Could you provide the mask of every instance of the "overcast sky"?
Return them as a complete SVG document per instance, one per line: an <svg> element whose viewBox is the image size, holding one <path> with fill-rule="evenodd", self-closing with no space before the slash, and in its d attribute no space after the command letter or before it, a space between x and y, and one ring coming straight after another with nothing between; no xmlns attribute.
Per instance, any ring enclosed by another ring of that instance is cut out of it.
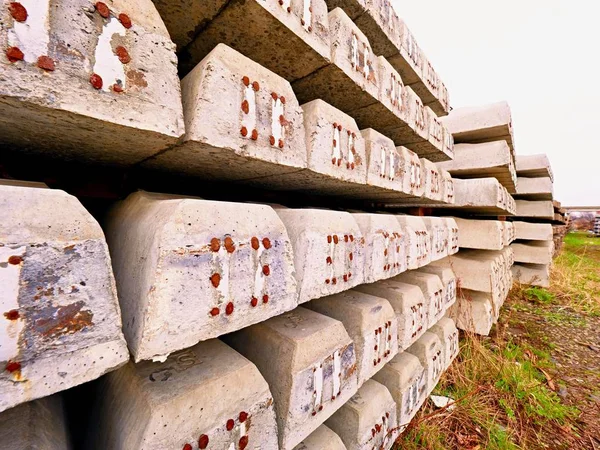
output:
<svg viewBox="0 0 600 450"><path fill-rule="evenodd" d="M600 205L600 26L598 20L600 5L599 0L418 0L414 1L392 0L399 15L409 26L421 47L448 88L452 108L508 100L512 110L515 134L515 147L517 154L531 154L546 153L550 158L555 177L555 198L565 205Z"/></svg>

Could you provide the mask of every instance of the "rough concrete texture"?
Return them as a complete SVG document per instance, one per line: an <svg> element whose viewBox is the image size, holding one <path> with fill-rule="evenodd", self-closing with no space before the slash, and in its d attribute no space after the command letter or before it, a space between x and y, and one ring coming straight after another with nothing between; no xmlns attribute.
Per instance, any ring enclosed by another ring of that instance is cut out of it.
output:
<svg viewBox="0 0 600 450"><path fill-rule="evenodd" d="M81 160L125 166L134 164L174 144L184 131L179 80L177 76L175 49L160 17L150 0L107 0L107 18L103 17L94 7L94 3L86 0L21 0L20 4L26 10L24 22L14 19L10 11L11 0L2 0L0 11L0 114L3 118L0 128L0 140L5 148L15 147L20 152L42 153L60 158Z"/></svg>
<svg viewBox="0 0 600 450"><path fill-rule="evenodd" d="M359 108L370 105L378 101L379 91L379 80L377 74L376 56L373 52L367 38L341 8L337 8L330 12L328 16L331 45L330 64L293 83L294 91L302 104L319 98L347 113Z"/></svg>
<svg viewBox="0 0 600 450"><path fill-rule="evenodd" d="M407 162L408 176L403 176L404 184L403 191L408 192L415 197L421 197L424 195L425 191L424 168L418 155L405 147L399 146L396 147L401 159Z"/></svg>
<svg viewBox="0 0 600 450"><path fill-rule="evenodd" d="M447 315L453 319L458 329L484 336L488 336L495 321L494 309L490 295L481 292L462 290L458 298L456 303L450 308Z"/></svg>
<svg viewBox="0 0 600 450"><path fill-rule="evenodd" d="M328 64L330 51L329 26L327 10L324 0L312 0L308 2L298 0L274 1L249 0L242 2L228 2L209 23L190 15L187 8L169 8L168 28L181 30L185 25L185 32L190 40L184 49L179 52L181 69L184 74L193 69L216 45L223 43L235 49L291 82L306 76ZM210 10L212 1L208 1ZM191 40L188 33L193 33Z"/></svg>
<svg viewBox="0 0 600 450"><path fill-rule="evenodd" d="M459 251L460 247L460 231L457 222L454 218L444 218L447 224L449 231L449 239L448 254L449 256L455 254Z"/></svg>
<svg viewBox="0 0 600 450"><path fill-rule="evenodd" d="M554 243L552 239L545 241L530 241L522 242L520 241L512 243L511 246L514 252L514 260L520 263L539 264L546 265L552 262L554 251Z"/></svg>
<svg viewBox="0 0 600 450"><path fill-rule="evenodd" d="M459 207L464 210L483 215L513 215L516 211L515 201L505 188L494 178L463 179L454 179L455 193L455 207Z"/></svg>
<svg viewBox="0 0 600 450"><path fill-rule="evenodd" d="M440 174L442 182L442 201L448 204L455 204L455 191L454 180L449 172L443 169L439 169Z"/></svg>
<svg viewBox="0 0 600 450"><path fill-rule="evenodd" d="M394 215L357 213L352 215L359 227L365 243L364 282L369 283L392 277L407 270L407 236Z"/></svg>
<svg viewBox="0 0 600 450"><path fill-rule="evenodd" d="M109 252L102 229L76 198L60 190L5 185L0 186L0 208L2 215L0 226L0 349L0 411L93 380L125 363L129 357L121 328L121 318Z"/></svg>
<svg viewBox="0 0 600 450"><path fill-rule="evenodd" d="M439 217L422 217L423 220L426 226L431 239L431 261L438 260L448 256L449 236L449 230L447 221Z"/></svg>
<svg viewBox="0 0 600 450"><path fill-rule="evenodd" d="M341 321L353 342L356 355L358 383L359 387L369 379L398 353L398 320L392 307L386 299L368 294L357 290L353 290L309 302L307 307L320 313Z"/></svg>
<svg viewBox="0 0 600 450"><path fill-rule="evenodd" d="M516 231L515 226L513 222L503 221L501 221L504 233L504 245L505 247L510 245L516 239Z"/></svg>
<svg viewBox="0 0 600 450"><path fill-rule="evenodd" d="M347 450L339 436L325 425L321 425L316 430L293 449L294 450Z"/></svg>
<svg viewBox="0 0 600 450"><path fill-rule="evenodd" d="M436 334L440 340L442 344L444 363L444 368L447 369L455 358L458 356L459 350L459 337L457 328L453 320L447 317L444 317L429 329L429 332Z"/></svg>
<svg viewBox="0 0 600 450"><path fill-rule="evenodd" d="M150 193L138 191L114 207L106 220L106 228L119 290L119 297L124 319L124 330L130 350L136 361L147 359L163 360L170 353L241 328L293 309L297 304L296 282L294 278L294 255L286 229L272 208L264 205L206 201L200 199Z"/></svg>
<svg viewBox="0 0 600 450"><path fill-rule="evenodd" d="M501 250L506 246L505 239L505 232L503 223L496 220L479 220L458 218L454 218L459 228L459 247L469 249L494 250Z"/></svg>
<svg viewBox="0 0 600 450"><path fill-rule="evenodd" d="M511 111L507 102L500 102L481 106L457 108L453 110L448 116L442 118L442 121L452 134L456 143L481 143L494 141L505 140L509 146L513 156L515 155L515 151Z"/></svg>
<svg viewBox="0 0 600 450"><path fill-rule="evenodd" d="M428 312L428 328L439 321L444 315L446 308L446 304L444 294L444 285L438 275L417 271L409 271L392 278L393 281L414 285L420 288L425 298Z"/></svg>
<svg viewBox="0 0 600 450"><path fill-rule="evenodd" d="M411 421L418 411L427 397L426 392L426 375L425 370L417 357L407 352L402 352L393 359L373 377L374 380L384 385L389 391L397 406L397 413L399 430L401 434Z"/></svg>
<svg viewBox="0 0 600 450"><path fill-rule="evenodd" d="M529 285L547 288L550 286L550 265L527 264L517 263L512 266L511 271L515 281L519 283Z"/></svg>
<svg viewBox="0 0 600 450"><path fill-rule="evenodd" d="M455 303L457 296L457 279L452 269L447 267L443 267L430 265L418 269L418 271L435 275L439 277L443 287L443 291L442 291L444 303L445 310Z"/></svg>
<svg viewBox="0 0 600 450"><path fill-rule="evenodd" d="M431 238L422 217L403 215L395 215L396 218L402 227L404 227L407 238L407 269L412 270L426 265L431 262Z"/></svg>
<svg viewBox="0 0 600 450"><path fill-rule="evenodd" d="M0 415L0 441L5 450L23 450L27 449L38 450L71 450L72 446L69 438L62 400L59 394L25 403L4 412Z"/></svg>
<svg viewBox="0 0 600 450"><path fill-rule="evenodd" d="M517 177L514 162L514 158L506 141L502 140L478 144L457 144L454 148L454 160L437 163L438 167L447 170L454 176L461 179L488 177L494 177L511 193L517 192Z"/></svg>
<svg viewBox="0 0 600 450"><path fill-rule="evenodd" d="M516 239L522 240L526 240L547 241L553 239L553 230L552 225L548 224L541 224L524 222L518 221L513 222L515 230Z"/></svg>
<svg viewBox="0 0 600 450"><path fill-rule="evenodd" d="M131 362L121 369L104 378L98 392L100 401L96 414L95 423L86 448L123 450L136 449L152 450L198 448L254 448L260 446L266 448L277 448L277 427L272 395L266 382L254 364L219 340L213 339L169 356L164 363L143 362L136 364Z"/></svg>
<svg viewBox="0 0 600 450"><path fill-rule="evenodd" d="M363 283L365 256L365 241L355 220L350 213L313 209L275 209L288 231L294 252L294 263L299 294L298 303L303 303L307 301L338 293Z"/></svg>
<svg viewBox="0 0 600 450"><path fill-rule="evenodd" d="M549 177L541 177L535 178L521 177L518 177L518 183L515 198L530 200L553 200L553 180Z"/></svg>
<svg viewBox="0 0 600 450"><path fill-rule="evenodd" d="M357 391L357 359L356 348L341 322L305 308L300 307L292 311L225 337L226 342L253 362L265 377L273 393L279 432L279 449L290 450L306 438L350 398Z"/></svg>
<svg viewBox="0 0 600 450"><path fill-rule="evenodd" d="M384 298L390 303L396 315L397 320L398 350L401 352L411 345L427 330L428 318L428 305L421 290L418 286L413 285L390 280L379 282L379 283L359 285L354 290L379 297Z"/></svg>
<svg viewBox="0 0 600 450"><path fill-rule="evenodd" d="M549 159L546 154L539 154L535 155L518 155L516 158L516 170L519 177L549 177L553 182L553 174Z"/></svg>
<svg viewBox="0 0 600 450"><path fill-rule="evenodd" d="M424 198L439 202L443 200L444 192L443 185L444 185L441 174L434 163L426 159L422 158L421 160L423 168L425 182L423 187L425 187Z"/></svg>
<svg viewBox="0 0 600 450"><path fill-rule="evenodd" d="M538 201L516 200L516 216L519 217L534 218L554 220L554 209L552 201Z"/></svg>
<svg viewBox="0 0 600 450"><path fill-rule="evenodd" d="M200 176L210 179L245 180L294 172L307 167L307 157L303 113L288 82L277 75L223 44L219 44L182 81L182 90L186 129L182 145L172 148L145 162L144 167Z"/></svg>
<svg viewBox="0 0 600 450"><path fill-rule="evenodd" d="M425 397L429 396L438 382L444 370L445 370L443 356L443 347L439 337L435 334L427 331L405 352L407 352L417 357L425 370L426 387L425 392Z"/></svg>
<svg viewBox="0 0 600 450"><path fill-rule="evenodd" d="M396 410L396 404L387 388L374 380L367 380L354 396L344 405L327 421L326 425L339 435L348 450L370 450L374 448L384 450L390 450L398 434L398 430Z"/></svg>

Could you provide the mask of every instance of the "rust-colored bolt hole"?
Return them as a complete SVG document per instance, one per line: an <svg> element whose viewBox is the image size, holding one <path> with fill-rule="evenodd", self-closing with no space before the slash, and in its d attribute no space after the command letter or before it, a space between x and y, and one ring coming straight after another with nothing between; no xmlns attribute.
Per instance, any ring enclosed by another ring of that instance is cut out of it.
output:
<svg viewBox="0 0 600 450"><path fill-rule="evenodd" d="M262 268L262 271L265 276L269 276L270 274L270 267L268 265L264 265Z"/></svg>
<svg viewBox="0 0 600 450"><path fill-rule="evenodd" d="M12 361L8 361L5 367L6 371L7 371L11 373L18 371L21 369L21 364L18 362Z"/></svg>
<svg viewBox="0 0 600 450"><path fill-rule="evenodd" d="M241 103L241 108L244 113L247 114L249 113L249 102L247 100L243 100L242 105Z"/></svg>
<svg viewBox="0 0 600 450"><path fill-rule="evenodd" d="M9 5L9 11L14 20L18 22L24 22L28 19L28 14L27 10L21 3L17 2L11 2Z"/></svg>
<svg viewBox="0 0 600 450"><path fill-rule="evenodd" d="M123 13L120 13L118 17L120 22L126 29L130 29L132 27L132 23L130 18L127 14Z"/></svg>
<svg viewBox="0 0 600 450"><path fill-rule="evenodd" d="M258 250L260 246L260 243L258 238L256 237L252 237L251 240L251 245L254 250Z"/></svg>
<svg viewBox="0 0 600 450"><path fill-rule="evenodd" d="M227 315L231 315L232 314L234 310L234 306L232 302L229 302L226 307L226 309L225 311Z"/></svg>
<svg viewBox="0 0 600 450"><path fill-rule="evenodd" d="M271 145L275 145L275 138L274 136L270 136L269 140L270 144Z"/></svg>
<svg viewBox="0 0 600 450"><path fill-rule="evenodd" d="M244 411L243 411L239 413L239 419L240 423L244 423L247 419L248 417L248 413Z"/></svg>
<svg viewBox="0 0 600 450"><path fill-rule="evenodd" d="M268 303L269 301L269 296L265 294L264 296L263 294L262 300L264 304Z"/></svg>
<svg viewBox="0 0 600 450"><path fill-rule="evenodd" d="M212 284L214 288L218 288L218 287L220 284L221 278L220 274L216 273L214 273L210 278L211 284Z"/></svg>
<svg viewBox="0 0 600 450"><path fill-rule="evenodd" d="M12 265L18 265L22 263L23 262L23 258L19 256L13 255L8 258L8 263Z"/></svg>
<svg viewBox="0 0 600 450"><path fill-rule="evenodd" d="M211 316L216 316L220 314L220 312L219 308L215 307L213 308L212 308L210 312Z"/></svg>
<svg viewBox="0 0 600 450"><path fill-rule="evenodd" d="M266 249L270 249L272 246L270 239L265 237L262 241L263 245L265 248Z"/></svg>
<svg viewBox="0 0 600 450"><path fill-rule="evenodd" d="M122 46L117 46L115 50L115 53L118 57L121 63L126 64L128 64L131 60L131 58L126 48Z"/></svg>
<svg viewBox="0 0 600 450"><path fill-rule="evenodd" d="M278 147L281 149L285 148L284 147L284 141L281 139L279 139L278 143Z"/></svg>
<svg viewBox="0 0 600 450"><path fill-rule="evenodd" d="M6 51L6 55L8 60L12 63L19 61L21 61L24 59L24 55L22 51L17 47L9 47Z"/></svg>
<svg viewBox="0 0 600 450"><path fill-rule="evenodd" d="M234 428L235 423L233 419L229 419L226 423L226 428L229 432L230 431Z"/></svg>
<svg viewBox="0 0 600 450"><path fill-rule="evenodd" d="M235 250L235 245L232 238L230 237L226 237L224 241L224 244L226 249L228 253L233 253Z"/></svg>
<svg viewBox="0 0 600 450"><path fill-rule="evenodd" d="M90 78L90 82L94 88L98 90L102 89L103 83L103 82L102 78L98 75L94 73L95 74L92 74Z"/></svg>
<svg viewBox="0 0 600 450"><path fill-rule="evenodd" d="M101 2L96 2L95 7L99 14L104 18L108 18L110 14L110 11L108 7L105 3Z"/></svg>
<svg viewBox="0 0 600 450"><path fill-rule="evenodd" d="M249 77L245 76L243 76L242 81L245 86L249 86L250 82Z"/></svg>
<svg viewBox="0 0 600 450"><path fill-rule="evenodd" d="M15 309L14 309L4 313L5 319L13 321L19 319L20 315L19 311Z"/></svg>
<svg viewBox="0 0 600 450"><path fill-rule="evenodd" d="M245 137L247 136L248 132L247 128L246 127L242 127L240 131L242 136Z"/></svg>
<svg viewBox="0 0 600 450"><path fill-rule="evenodd" d="M209 438L207 435L203 434L199 437L198 443L199 449L203 450L207 448L209 443Z"/></svg>
<svg viewBox="0 0 600 450"><path fill-rule="evenodd" d="M251 305L252 307L256 307L258 303L258 299L256 297L252 297L251 301Z"/></svg>
<svg viewBox="0 0 600 450"><path fill-rule="evenodd" d="M217 238L212 238L210 243L210 247L212 252L218 252L220 249L220 240Z"/></svg>
<svg viewBox="0 0 600 450"><path fill-rule="evenodd" d="M256 141L258 138L258 131L255 129L252 130L251 139Z"/></svg>
<svg viewBox="0 0 600 450"><path fill-rule="evenodd" d="M252 84L252 86L254 90L254 91L258 91L260 88L260 86L258 82L256 81L255 80Z"/></svg>

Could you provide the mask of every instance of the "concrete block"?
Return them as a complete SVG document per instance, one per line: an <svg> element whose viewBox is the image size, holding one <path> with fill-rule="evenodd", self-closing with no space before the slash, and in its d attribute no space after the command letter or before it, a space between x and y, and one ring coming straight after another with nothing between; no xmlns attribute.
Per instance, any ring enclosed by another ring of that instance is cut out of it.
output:
<svg viewBox="0 0 600 450"><path fill-rule="evenodd" d="M454 138L455 143L482 143L503 140L507 142L514 157L515 151L512 120L510 108L507 102L499 102L480 106L459 108L454 109L449 115L442 118L442 121L452 134Z"/></svg>
<svg viewBox="0 0 600 450"><path fill-rule="evenodd" d="M309 436L294 448L294 450L346 450L346 448L339 436L325 425L321 425Z"/></svg>
<svg viewBox="0 0 600 450"><path fill-rule="evenodd" d="M516 200L516 217L534 218L552 220L554 220L554 208L551 201L538 201Z"/></svg>
<svg viewBox="0 0 600 450"><path fill-rule="evenodd" d="M254 364L219 340L213 339L171 355L162 363L143 362L136 364L131 362L121 369L104 378L98 394L100 401L97 412L97 418L86 448L123 450L130 449L160 450L164 449L253 448L260 446L266 448L277 448L277 427L272 395L266 382Z"/></svg>
<svg viewBox="0 0 600 450"><path fill-rule="evenodd" d="M427 305L428 315L428 327L430 327L442 318L446 309L446 304L444 294L445 287L440 279L437 275L429 273L417 271L408 271L393 278L392 280L408 284L411 284L419 287L423 293Z"/></svg>
<svg viewBox="0 0 600 450"><path fill-rule="evenodd" d="M454 321L458 329L484 336L488 336L495 321L495 316L494 309L490 295L480 292L475 291L461 290L461 294L458 298L456 303L450 308L447 315Z"/></svg>
<svg viewBox="0 0 600 450"><path fill-rule="evenodd" d="M457 144L454 148L454 160L437 163L438 167L447 170L454 176L458 178L464 179L488 177L494 177L511 193L517 192L517 177L512 153L506 141L502 140L485 143L477 144Z"/></svg>
<svg viewBox="0 0 600 450"><path fill-rule="evenodd" d="M34 449L55 450L68 450L72 448L69 437L62 400L59 394L25 403L4 412L0 415L0 440L6 450Z"/></svg>
<svg viewBox="0 0 600 450"><path fill-rule="evenodd" d="M426 159L422 158L421 161L423 167L425 186L424 198L439 202L443 201L444 190L443 189L444 185L441 174L434 163Z"/></svg>
<svg viewBox="0 0 600 450"><path fill-rule="evenodd" d="M95 379L125 363L129 356L121 328L121 318L109 252L102 229L76 198L60 190L4 185L0 186L0 208L2 215L0 226L0 370L0 412L19 404L52 394Z"/></svg>
<svg viewBox="0 0 600 450"><path fill-rule="evenodd" d="M223 44L219 44L182 81L182 89L186 127L186 134L181 145L168 150L144 163L143 167L170 171L213 179L240 180L277 175L298 171L307 167L307 157L303 113L288 82L277 75Z"/></svg>
<svg viewBox="0 0 600 450"><path fill-rule="evenodd" d="M99 9L91 2L84 0L53 2L49 0L21 0L19 12L10 13L10 1L4 1L0 19L0 114L3 119L0 128L0 140L6 148L14 147L20 152L105 164L131 166L176 143L184 131L179 80L177 75L175 49L161 19L150 0L130 0L111 2Z"/></svg>
<svg viewBox="0 0 600 450"><path fill-rule="evenodd" d="M418 155L405 147L400 146L396 148L402 161L406 161L406 168L408 172L408 176L403 176L404 184L403 191L408 192L415 197L422 197L425 192L424 168Z"/></svg>
<svg viewBox="0 0 600 450"><path fill-rule="evenodd" d="M516 211L515 201L501 184L494 178L482 178L478 179L454 179L455 193L455 200L454 207L460 207L462 210L483 215L513 215Z"/></svg>
<svg viewBox="0 0 600 450"><path fill-rule="evenodd" d="M298 302L301 303L341 292L363 283L365 267L365 241L356 222L350 213L312 209L282 209L275 209L286 228L294 250L294 263L299 295Z"/></svg>
<svg viewBox="0 0 600 450"><path fill-rule="evenodd" d="M505 237L504 223L496 220L478 220L458 218L454 218L459 228L459 247L469 249L494 250L501 250L506 246Z"/></svg>
<svg viewBox="0 0 600 450"><path fill-rule="evenodd" d="M547 241L516 242L510 245L514 252L514 260L519 263L540 264L544 265L551 264L554 252L554 243L552 239Z"/></svg>
<svg viewBox="0 0 600 450"><path fill-rule="evenodd" d="M439 217L422 217L423 220L431 237L431 260L433 261L441 259L448 256L449 236L449 231L447 221Z"/></svg>
<svg viewBox="0 0 600 450"><path fill-rule="evenodd" d="M422 272L432 274L438 276L443 286L443 290L442 292L444 303L445 310L455 303L457 296L457 279L452 269L448 267L444 267L429 265L418 269L418 272Z"/></svg>
<svg viewBox="0 0 600 450"><path fill-rule="evenodd" d="M189 73L215 46L221 43L226 44L289 81L300 79L328 64L330 51L329 24L325 0L312 0L308 2L288 0L282 2L253 0L239 3L235 3L221 1L222 6L210 20L193 14L200 5L190 6L188 0L168 1L160 0L157 5L165 15L169 30L178 30L175 34L180 51L180 66L183 74ZM210 0L204 8L214 11L214 0ZM172 3L179 3L179 8L175 8Z"/></svg>
<svg viewBox="0 0 600 450"><path fill-rule="evenodd" d="M454 180L449 172L443 169L439 169L440 174L442 182L442 202L449 204L455 204L455 193Z"/></svg>
<svg viewBox="0 0 600 450"><path fill-rule="evenodd" d="M553 200L553 180L549 177L529 178L520 176L517 183L518 183L515 197L520 199L533 200Z"/></svg>
<svg viewBox="0 0 600 450"><path fill-rule="evenodd" d="M443 347L439 338L436 334L429 332L425 332L422 337L418 340L406 351L418 358L425 371L426 386L425 397L429 396L437 384L444 370Z"/></svg>
<svg viewBox="0 0 600 450"><path fill-rule="evenodd" d="M522 284L547 288L550 286L550 265L526 264L518 263L512 266L511 271L515 281Z"/></svg>
<svg viewBox="0 0 600 450"><path fill-rule="evenodd" d="M539 154L535 155L518 155L516 158L516 169L519 177L548 177L553 181L553 173L549 159L546 154Z"/></svg>
<svg viewBox="0 0 600 450"><path fill-rule="evenodd" d="M392 277L407 270L407 238L403 229L393 215L357 213L352 215L359 227L365 243L364 283L370 283Z"/></svg>
<svg viewBox="0 0 600 450"><path fill-rule="evenodd" d="M456 254L459 250L460 246L460 231L457 222L454 218L444 218L448 225L449 233L449 240L448 255Z"/></svg>
<svg viewBox="0 0 600 450"><path fill-rule="evenodd" d="M124 320L124 330L130 349L136 361L147 359L163 360L170 353L241 328L293 309L297 304L296 282L294 278L294 255L286 229L272 208L264 205L206 201L200 199L150 193L140 191L131 195L113 208L108 217L106 227Z"/></svg>
<svg viewBox="0 0 600 450"><path fill-rule="evenodd" d="M458 330L453 320L449 318L444 317L429 329L429 332L436 334L442 343L443 356L445 369L447 369L459 353L459 345Z"/></svg>
<svg viewBox="0 0 600 450"><path fill-rule="evenodd" d="M552 225L548 224L529 223L527 222L516 221L511 223L513 223L515 231L516 239L523 240L527 240L546 241L551 240L553 236L553 232Z"/></svg>
<svg viewBox="0 0 600 450"><path fill-rule="evenodd" d="M418 286L413 285L390 280L379 282L379 283L359 285L354 290L379 297L384 298L390 303L396 315L397 320L398 350L401 352L411 345L427 330L428 318L428 304L421 290Z"/></svg>
<svg viewBox="0 0 600 450"><path fill-rule="evenodd" d="M422 218L416 216L396 215L396 218L402 227L404 227L408 245L407 250L407 264L409 271L431 263L431 238L424 222Z"/></svg>
<svg viewBox="0 0 600 450"><path fill-rule="evenodd" d="M427 397L426 388L426 375L425 370L417 357L407 352L403 352L399 354L376 374L373 379L382 384L388 389L397 406L397 413L399 430L401 434L411 421L418 411Z"/></svg>
<svg viewBox="0 0 600 450"><path fill-rule="evenodd" d="M326 425L339 435L348 450L365 450L375 448L383 450L390 450L398 434L396 410L396 404L387 388L374 380L367 380L354 396L327 421Z"/></svg>
<svg viewBox="0 0 600 450"><path fill-rule="evenodd" d="M357 391L357 359L356 348L341 322L313 311L300 307L293 311L247 328L224 338L226 342L254 363L268 382L273 394L279 430L279 449L291 450L314 431Z"/></svg>
<svg viewBox="0 0 600 450"><path fill-rule="evenodd" d="M516 238L516 231L515 226L513 222L503 221L501 222L504 230L504 245L505 247L511 244Z"/></svg>
<svg viewBox="0 0 600 450"><path fill-rule="evenodd" d="M354 344L357 363L358 386L360 386L398 353L398 320L392 307L386 299L355 290L345 292L313 301L307 304L308 308L342 322Z"/></svg>

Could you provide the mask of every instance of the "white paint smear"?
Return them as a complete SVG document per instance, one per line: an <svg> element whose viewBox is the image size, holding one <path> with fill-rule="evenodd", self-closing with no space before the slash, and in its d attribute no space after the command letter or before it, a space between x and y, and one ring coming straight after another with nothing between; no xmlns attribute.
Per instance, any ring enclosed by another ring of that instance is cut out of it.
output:
<svg viewBox="0 0 600 450"><path fill-rule="evenodd" d="M124 90L126 87L126 81L124 65L115 54L112 47L111 42L115 35L126 36L126 29L117 18L111 17L104 26L96 47L95 54L95 62L93 72L101 77L103 81L102 91L110 91L112 85L119 84Z"/></svg>
<svg viewBox="0 0 600 450"><path fill-rule="evenodd" d="M24 257L27 248L23 246L16 249L11 249L7 247L0 247L0 264L7 265L4 267L0 267L0 313L4 313L13 310L19 310L18 296L19 292L19 281L22 264L15 265L8 263L8 259L12 256ZM0 361L8 361L17 357L19 353L18 343L19 339L19 335L24 326L24 319L8 320L3 314L0 318Z"/></svg>
<svg viewBox="0 0 600 450"><path fill-rule="evenodd" d="M20 0L20 2L27 10L28 16L26 22L20 22L14 21L13 29L9 30L8 34L9 46L16 46L23 52L25 61L29 63L35 63L40 56L46 56L48 53L50 39L49 36L49 20L50 0Z"/></svg>
<svg viewBox="0 0 600 450"><path fill-rule="evenodd" d="M334 353L333 368L333 392L335 396L339 395L341 392L341 361L340 350L336 350Z"/></svg>
<svg viewBox="0 0 600 450"><path fill-rule="evenodd" d="M256 93L253 88L251 83L249 86L244 86L243 94L243 98L248 104L248 114L242 112L242 127L246 127L248 134L247 132L246 138L249 139L251 138L252 132L256 127Z"/></svg>

